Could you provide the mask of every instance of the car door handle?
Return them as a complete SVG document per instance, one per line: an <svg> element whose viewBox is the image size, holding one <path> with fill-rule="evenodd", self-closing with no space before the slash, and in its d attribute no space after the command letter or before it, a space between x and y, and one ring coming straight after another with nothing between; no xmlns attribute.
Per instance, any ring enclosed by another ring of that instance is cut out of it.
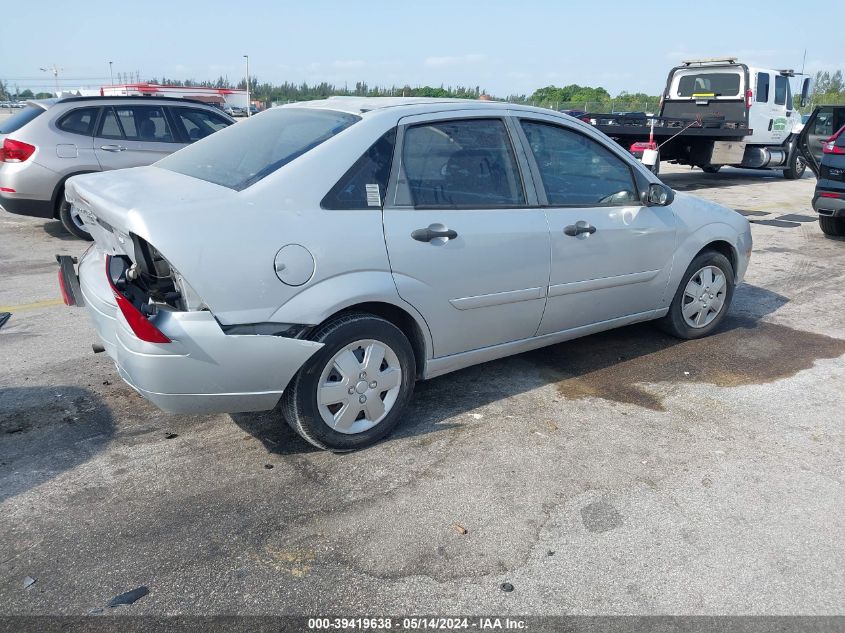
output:
<svg viewBox="0 0 845 633"><path fill-rule="evenodd" d="M422 242L430 242L437 238L455 239L458 235L456 231L449 229L442 229L432 228L434 225L428 227L415 230L412 232L411 237L415 240Z"/></svg>
<svg viewBox="0 0 845 633"><path fill-rule="evenodd" d="M100 149L111 152L119 152L124 151L128 148L120 145L102 145Z"/></svg>
<svg viewBox="0 0 845 633"><path fill-rule="evenodd" d="M567 225L562 232L569 236L577 236L581 234L592 234L596 232L597 228L583 221L579 221L576 225Z"/></svg>

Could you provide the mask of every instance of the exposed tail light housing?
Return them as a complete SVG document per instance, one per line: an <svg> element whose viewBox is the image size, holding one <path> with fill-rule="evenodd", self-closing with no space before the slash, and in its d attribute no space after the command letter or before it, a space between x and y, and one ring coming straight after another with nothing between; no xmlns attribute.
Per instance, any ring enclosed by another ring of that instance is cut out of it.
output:
<svg viewBox="0 0 845 633"><path fill-rule="evenodd" d="M746 102L745 104L747 109L751 109L753 102L753 90L749 89L746 92Z"/></svg>
<svg viewBox="0 0 845 633"><path fill-rule="evenodd" d="M125 318L132 331L140 340L151 343L171 343L170 339L154 326L152 322L125 296L119 290L112 279L110 271L110 265L111 257L106 257L106 276L116 301L118 307Z"/></svg>
<svg viewBox="0 0 845 633"><path fill-rule="evenodd" d="M832 192L824 192L824 191L819 193L819 197L824 198L828 198L837 199L842 198L842 195L838 193Z"/></svg>
<svg viewBox="0 0 845 633"><path fill-rule="evenodd" d="M822 143L822 152L825 154L836 154L841 155L845 154L845 146L837 145L837 139L845 133L845 125L832 136Z"/></svg>
<svg viewBox="0 0 845 633"><path fill-rule="evenodd" d="M0 147L0 161L10 163L17 163L24 162L30 158L35 151L36 147L27 143L8 138L3 141L2 149Z"/></svg>

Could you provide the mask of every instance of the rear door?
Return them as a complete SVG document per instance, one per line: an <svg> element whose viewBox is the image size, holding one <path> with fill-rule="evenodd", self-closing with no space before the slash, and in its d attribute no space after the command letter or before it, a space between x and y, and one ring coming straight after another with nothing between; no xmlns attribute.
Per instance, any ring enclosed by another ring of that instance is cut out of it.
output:
<svg viewBox="0 0 845 633"><path fill-rule="evenodd" d="M473 111L408 117L401 119L392 179L383 213L384 232L393 276L399 295L423 315L431 330L435 358L532 337L538 328L545 303L545 290L549 274L549 234L543 210L539 208L533 186L523 178L528 172L524 157L514 146L506 119Z"/></svg>
<svg viewBox="0 0 845 633"><path fill-rule="evenodd" d="M823 105L815 108L799 136L798 145L801 152L815 176L819 178L822 155L822 144L845 124L845 105Z"/></svg>
<svg viewBox="0 0 845 633"><path fill-rule="evenodd" d="M175 134L162 106L156 105L117 105L104 107L94 139L94 150L102 169L117 169L148 165L186 145L180 141Z"/></svg>
<svg viewBox="0 0 845 633"><path fill-rule="evenodd" d="M657 308L666 289L674 250L676 223L671 207L648 207L643 205L631 165L609 146L589 136L575 126L541 115L521 116L519 126L538 180L538 195L545 209L550 230L551 266L547 303L538 335L549 334L636 314L646 313Z"/></svg>

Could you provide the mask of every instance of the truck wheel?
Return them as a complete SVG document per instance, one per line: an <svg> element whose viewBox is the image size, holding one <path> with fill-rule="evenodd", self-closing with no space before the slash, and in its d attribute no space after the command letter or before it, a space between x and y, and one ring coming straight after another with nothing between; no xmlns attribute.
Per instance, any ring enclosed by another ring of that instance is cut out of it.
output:
<svg viewBox="0 0 845 633"><path fill-rule="evenodd" d="M88 241L94 241L90 233L86 228L77 214L71 212L71 205L65 199L62 191L59 205L58 216L65 229L77 238Z"/></svg>
<svg viewBox="0 0 845 633"><path fill-rule="evenodd" d="M659 323L666 332L682 339L694 339L710 335L726 317L734 291L734 272L730 262L723 254L715 251L705 250L693 259L681 280L667 314Z"/></svg>
<svg viewBox="0 0 845 633"><path fill-rule="evenodd" d="M802 177L806 169L806 162L797 149L793 151L787 167L783 172L784 178L787 179L798 179Z"/></svg>
<svg viewBox="0 0 845 633"><path fill-rule="evenodd" d="M386 436L398 423L413 392L416 370L413 350L407 338L401 330L385 319L367 313L352 313L327 321L310 339L325 344L300 370L284 391L282 398L282 411L289 425L307 441L319 448L341 451L349 451L369 446Z"/></svg>
<svg viewBox="0 0 845 633"><path fill-rule="evenodd" d="M710 174L714 174L718 173L722 166L723 165L715 165L710 164L706 165L703 165L701 168L704 172Z"/></svg>
<svg viewBox="0 0 845 633"><path fill-rule="evenodd" d="M819 225L823 233L830 236L839 237L845 236L845 218L839 218L823 216L819 216Z"/></svg>

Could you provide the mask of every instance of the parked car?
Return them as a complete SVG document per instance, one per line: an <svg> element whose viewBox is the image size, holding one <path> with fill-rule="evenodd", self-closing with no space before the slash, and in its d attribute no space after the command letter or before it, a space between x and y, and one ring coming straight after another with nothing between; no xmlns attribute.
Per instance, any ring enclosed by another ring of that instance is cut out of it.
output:
<svg viewBox="0 0 845 633"><path fill-rule="evenodd" d="M64 187L67 179L75 174L147 165L185 146L233 123L233 119L208 104L184 99L137 97L74 97L26 102L26 107L0 124L0 206L10 213L60 219L67 230L81 239L92 239L85 226L64 199Z"/></svg>
<svg viewBox="0 0 845 633"><path fill-rule="evenodd" d="M231 106L232 112L232 117L245 117L247 112L245 107L237 106Z"/></svg>
<svg viewBox="0 0 845 633"><path fill-rule="evenodd" d="M833 236L845 236L845 105L825 105L817 106L807 121L799 137L799 146L809 166L817 178L812 204L819 217L820 228L825 234Z"/></svg>
<svg viewBox="0 0 845 633"><path fill-rule="evenodd" d="M222 107L223 111L228 115L234 117L234 109L231 105L227 104L223 104Z"/></svg>
<svg viewBox="0 0 845 633"><path fill-rule="evenodd" d="M747 220L734 211L668 188L617 144L587 124L557 112L506 103L456 100L337 98L274 108L144 168L72 177L66 194L97 242L79 261L78 278L70 258L60 259L63 293L68 304L84 303L122 378L163 410L194 413L270 410L280 401L288 423L313 445L338 450L361 448L383 438L401 419L417 380L634 322L656 319L673 335L689 339L708 335L720 326L748 264L753 242Z"/></svg>

